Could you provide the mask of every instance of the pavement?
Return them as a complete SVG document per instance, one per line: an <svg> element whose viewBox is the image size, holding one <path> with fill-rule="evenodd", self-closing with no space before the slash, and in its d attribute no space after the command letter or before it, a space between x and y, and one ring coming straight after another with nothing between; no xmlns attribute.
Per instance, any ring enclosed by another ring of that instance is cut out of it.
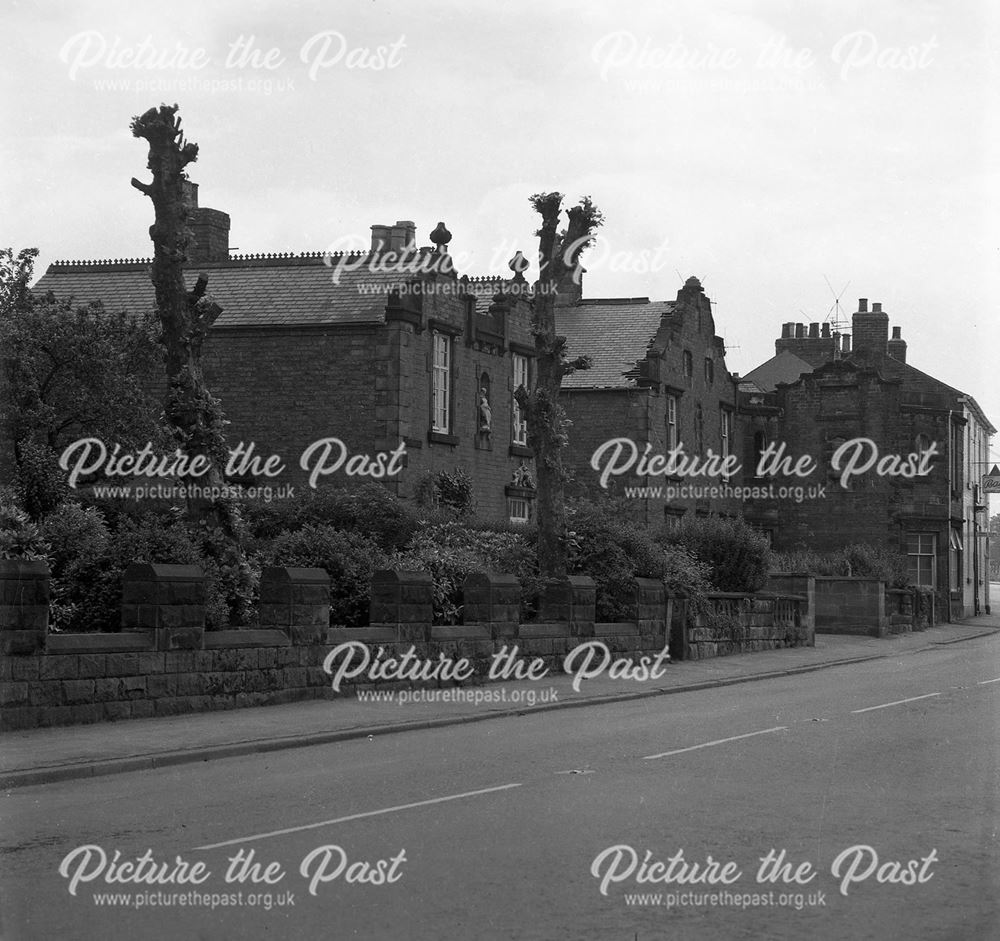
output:
<svg viewBox="0 0 1000 941"><path fill-rule="evenodd" d="M1000 631L1000 613L907 634L880 638L817 634L815 647L792 648L668 664L662 676L647 680L610 678L606 672L573 688L573 677L557 673L536 681L501 682L455 690L416 691L416 701L363 701L354 695L286 704L189 715L8 732L0 736L0 786L7 788L126 772L486 720L494 718L686 692L814 671L864 661L913 655ZM451 696L453 701L441 701L440 695Z"/></svg>

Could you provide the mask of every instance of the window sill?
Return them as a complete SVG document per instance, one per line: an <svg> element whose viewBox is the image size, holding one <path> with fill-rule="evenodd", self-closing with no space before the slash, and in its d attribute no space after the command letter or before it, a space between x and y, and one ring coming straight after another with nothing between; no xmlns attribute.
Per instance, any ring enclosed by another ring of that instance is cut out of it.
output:
<svg viewBox="0 0 1000 941"><path fill-rule="evenodd" d="M428 441L431 443L436 443L454 446L459 444L459 437L455 435L434 431L428 431Z"/></svg>
<svg viewBox="0 0 1000 941"><path fill-rule="evenodd" d="M534 450L528 446L514 443L512 443L509 448L509 455L514 457L533 458L534 456Z"/></svg>

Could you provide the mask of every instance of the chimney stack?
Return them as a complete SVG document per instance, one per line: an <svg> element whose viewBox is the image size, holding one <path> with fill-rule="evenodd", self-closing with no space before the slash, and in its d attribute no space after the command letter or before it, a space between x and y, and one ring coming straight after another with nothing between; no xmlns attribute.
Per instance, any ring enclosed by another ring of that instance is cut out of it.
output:
<svg viewBox="0 0 1000 941"><path fill-rule="evenodd" d="M229 214L209 208L200 208L198 204L198 184L186 179L183 182L183 197L187 213L187 225L193 236L187 248L187 261L195 265L211 262L229 261L229 238L231 222Z"/></svg>
<svg viewBox="0 0 1000 941"><path fill-rule="evenodd" d="M892 338L887 342L887 352L889 356L900 362L906 363L907 342L901 338L901 327L895 325L893 328Z"/></svg>
<svg viewBox="0 0 1000 941"><path fill-rule="evenodd" d="M415 249L415 223L405 220L401 220L392 225L377 224L371 226L371 253L380 254L384 252L391 252L398 255L404 251Z"/></svg>
<svg viewBox="0 0 1000 941"><path fill-rule="evenodd" d="M852 322L853 345L856 356L880 357L887 353L889 316L881 310L881 303L874 303L870 313L867 309L867 299L859 299L859 310L853 315Z"/></svg>

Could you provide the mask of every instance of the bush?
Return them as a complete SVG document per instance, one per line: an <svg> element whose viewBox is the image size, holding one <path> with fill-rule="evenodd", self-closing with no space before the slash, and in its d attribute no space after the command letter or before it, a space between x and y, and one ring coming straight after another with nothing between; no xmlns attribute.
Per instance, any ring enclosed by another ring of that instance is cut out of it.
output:
<svg viewBox="0 0 1000 941"><path fill-rule="evenodd" d="M59 468L57 454L50 448L28 438L18 442L17 488L24 508L33 520L37 520L60 505L69 491L65 473Z"/></svg>
<svg viewBox="0 0 1000 941"><path fill-rule="evenodd" d="M302 528L280 534L266 553L266 562L271 565L325 568L330 577L330 623L350 626L365 626L368 620L372 576L376 570L388 567L385 554L374 538L355 532L345 532L328 525L306 524Z"/></svg>
<svg viewBox="0 0 1000 941"><path fill-rule="evenodd" d="M452 472L442 471L437 473L427 472L415 487L415 499L423 506L442 509L462 518L472 511L474 501L472 479L461 467Z"/></svg>
<svg viewBox="0 0 1000 941"><path fill-rule="evenodd" d="M398 552L390 559L389 566L398 571L417 571L430 573L433 581L433 617L436 624L460 624L462 612L462 590L466 577L473 572L499 568L503 551L501 546L505 536L467 529L455 521L428 525L414 536L406 548Z"/></svg>
<svg viewBox="0 0 1000 941"><path fill-rule="evenodd" d="M659 538L664 544L677 544L687 549L694 558L708 566L711 583L715 590L727 592L755 592L763 586L768 575L770 555L766 538L741 520L721 517L707 517L685 520L676 531L662 534Z"/></svg>
<svg viewBox="0 0 1000 941"><path fill-rule="evenodd" d="M51 547L50 556L51 583L50 622L56 631L79 631L87 629L88 616L87 608L92 602L90 585L102 578L102 566L109 552L111 535L103 516L94 507L85 507L75 503L67 503L47 515L40 524L42 534Z"/></svg>
<svg viewBox="0 0 1000 941"><path fill-rule="evenodd" d="M622 621L628 618L634 595L634 577L641 577L665 580L674 591L698 597L704 592L706 585L706 571L685 551L674 548L666 549L645 532L629 522L622 509L615 503L579 503L570 508L568 523L571 530L569 549L569 574L590 575L596 583L596 617L598 621Z"/></svg>
<svg viewBox="0 0 1000 941"><path fill-rule="evenodd" d="M263 543L284 533L298 530L308 525L327 525L339 531L354 532L374 538L384 551L389 552L402 548L420 527L420 516L411 506L403 502L382 485L375 483L367 483L349 488L328 487L309 492L303 496L270 504L251 503L246 506L245 515L250 533Z"/></svg>
<svg viewBox="0 0 1000 941"><path fill-rule="evenodd" d="M839 550L823 554L800 548L788 553L770 553L770 569L774 571L795 572L818 576L853 576L877 578L886 582L887 587L900 588L910 585L907 556L887 547L868 544L853 544Z"/></svg>
<svg viewBox="0 0 1000 941"><path fill-rule="evenodd" d="M0 502L0 559L15 559L48 561L50 548L37 525L31 521L27 513L22 509L10 502Z"/></svg>

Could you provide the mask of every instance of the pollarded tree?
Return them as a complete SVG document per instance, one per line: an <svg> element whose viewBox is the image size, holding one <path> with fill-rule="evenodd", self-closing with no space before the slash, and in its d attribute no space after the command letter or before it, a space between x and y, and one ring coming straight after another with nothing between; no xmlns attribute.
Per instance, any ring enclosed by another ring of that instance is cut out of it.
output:
<svg viewBox="0 0 1000 941"><path fill-rule="evenodd" d="M536 383L530 391L520 387L515 395L527 421L528 441L535 454L537 485L538 558L540 574L547 577L566 575L568 554L566 535L565 488L566 474L562 453L568 443L568 420L558 398L563 378L577 370L589 368L591 360L585 355L569 361L566 352L566 338L557 334L556 313L557 295L570 279L580 279L580 255L592 244L596 230L603 222L603 216L588 196L567 211L568 225L560 231L563 193L536 193L531 198L532 207L541 215L542 223L538 231L540 272L533 298L532 329L536 352Z"/></svg>
<svg viewBox="0 0 1000 941"><path fill-rule="evenodd" d="M156 309L161 328L160 341L164 347L168 389L165 405L165 419L182 450L189 455L205 455L212 464L204 479L210 486L221 487L228 454L223 429L226 423L220 401L210 394L201 363L202 342L223 309L207 294L208 277L201 274L190 292L184 280L187 250L194 237L187 224L188 212L185 196L186 166L197 159L198 145L184 140L177 106L162 105L132 119L132 134L149 142L148 166L153 178L148 184L133 178L131 184L152 200L155 216L150 231L154 252L151 276L155 291ZM239 521L233 502L220 497L205 516L217 523L232 537L238 537Z"/></svg>

